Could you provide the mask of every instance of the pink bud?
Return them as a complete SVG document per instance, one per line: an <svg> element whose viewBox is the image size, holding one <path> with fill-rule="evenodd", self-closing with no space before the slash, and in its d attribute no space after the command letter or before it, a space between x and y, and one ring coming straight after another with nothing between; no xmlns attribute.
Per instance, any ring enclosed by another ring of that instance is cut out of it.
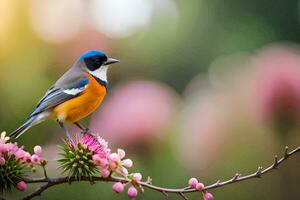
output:
<svg viewBox="0 0 300 200"><path fill-rule="evenodd" d="M5 163L5 159L2 157L0 157L0 165L4 165Z"/></svg>
<svg viewBox="0 0 300 200"><path fill-rule="evenodd" d="M35 154L31 156L31 161L32 163L36 163L36 164L40 162L40 157L37 155Z"/></svg>
<svg viewBox="0 0 300 200"><path fill-rule="evenodd" d="M27 152L25 152L24 156L24 160L27 162L31 162L31 155Z"/></svg>
<svg viewBox="0 0 300 200"><path fill-rule="evenodd" d="M42 147L38 145L34 147L34 153L39 156L41 155L42 151Z"/></svg>
<svg viewBox="0 0 300 200"><path fill-rule="evenodd" d="M115 183L112 187L112 190L117 193L119 193L123 192L124 188L123 184L120 182Z"/></svg>
<svg viewBox="0 0 300 200"><path fill-rule="evenodd" d="M119 149L118 148L117 153L120 159L123 159L124 158L126 154L124 150L123 149Z"/></svg>
<svg viewBox="0 0 300 200"><path fill-rule="evenodd" d="M214 200L214 198L212 194L208 192L207 191L204 195L203 193L203 200Z"/></svg>
<svg viewBox="0 0 300 200"><path fill-rule="evenodd" d="M141 180L142 178L142 177L141 173L134 173L133 176L133 180L137 182Z"/></svg>
<svg viewBox="0 0 300 200"><path fill-rule="evenodd" d="M134 186L131 186L128 190L128 194L129 198L133 199L137 196L138 192Z"/></svg>
<svg viewBox="0 0 300 200"><path fill-rule="evenodd" d="M202 183L197 183L195 187L196 189L200 191L204 189L204 184Z"/></svg>
<svg viewBox="0 0 300 200"><path fill-rule="evenodd" d="M111 161L109 164L110 168L112 169L116 169L117 167L117 165L115 161Z"/></svg>
<svg viewBox="0 0 300 200"><path fill-rule="evenodd" d="M114 161L115 162L119 160L119 157L117 153L113 153L109 155L110 160Z"/></svg>
<svg viewBox="0 0 300 200"><path fill-rule="evenodd" d="M17 189L21 191L24 191L26 189L27 185L24 181L21 181L17 183Z"/></svg>
<svg viewBox="0 0 300 200"><path fill-rule="evenodd" d="M105 178L109 177L110 173L111 172L107 169L103 169L101 172L101 176L104 178Z"/></svg>
<svg viewBox="0 0 300 200"><path fill-rule="evenodd" d="M188 185L191 187L195 188L198 183L198 180L195 178L190 178L188 182Z"/></svg>
<svg viewBox="0 0 300 200"><path fill-rule="evenodd" d="M132 167L133 163L131 159L126 159L122 161L122 165L129 168Z"/></svg>
<svg viewBox="0 0 300 200"><path fill-rule="evenodd" d="M122 171L120 172L124 174L122 175L128 175L128 170L124 167L122 167L120 171Z"/></svg>

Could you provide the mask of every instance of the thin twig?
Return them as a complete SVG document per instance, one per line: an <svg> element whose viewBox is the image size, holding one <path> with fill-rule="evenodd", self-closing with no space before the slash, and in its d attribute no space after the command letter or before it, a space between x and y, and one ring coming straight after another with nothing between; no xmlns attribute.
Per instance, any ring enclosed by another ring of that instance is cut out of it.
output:
<svg viewBox="0 0 300 200"><path fill-rule="evenodd" d="M300 146L295 149L289 152L286 146L283 157L279 159L275 156L274 162L268 167L264 169L260 167L254 172L248 175L242 176L238 173L228 180L222 181L218 181L210 185L205 186L203 190L209 190L231 184L250 179L255 178L259 178L263 175L275 169L280 165L287 159L296 153L300 152ZM42 192L51 187L59 184L68 183L76 181L75 177L68 177L50 178L46 178L30 179L26 179L25 182L30 183L46 183L30 194L21 200L27 200L31 199L36 196L41 196ZM174 193L179 195L185 199L188 198L183 194L199 191L194 188L188 188L186 187L177 189L169 188L165 188L153 185L149 177L148 180L144 182L142 181L138 182L138 184L146 188L158 191L167 196L170 193ZM121 177L110 177L106 178L98 177L93 177L92 181L117 182L127 183L131 181ZM89 177L81 177L81 181L91 181Z"/></svg>

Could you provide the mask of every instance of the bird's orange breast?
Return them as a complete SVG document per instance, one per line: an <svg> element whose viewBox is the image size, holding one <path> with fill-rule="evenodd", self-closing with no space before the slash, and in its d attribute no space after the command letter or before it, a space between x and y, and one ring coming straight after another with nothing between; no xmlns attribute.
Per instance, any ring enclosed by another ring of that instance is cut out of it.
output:
<svg viewBox="0 0 300 200"><path fill-rule="evenodd" d="M99 84L97 80L91 75L90 74L86 74L89 80L89 82L87 86L83 92L78 96L63 103L57 106L53 109L53 113L56 118L61 121L74 122L76 122L89 115L90 114L100 105L106 94L106 89L104 85Z"/></svg>

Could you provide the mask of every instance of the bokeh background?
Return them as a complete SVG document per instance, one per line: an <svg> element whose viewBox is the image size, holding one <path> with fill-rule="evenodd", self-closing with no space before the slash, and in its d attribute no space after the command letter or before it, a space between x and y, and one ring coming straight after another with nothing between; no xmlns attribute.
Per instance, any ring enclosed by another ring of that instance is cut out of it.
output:
<svg viewBox="0 0 300 200"><path fill-rule="evenodd" d="M123 147L134 161L133 171L139 171L145 176L151 176L155 184L171 187L182 187L186 185L188 177L195 176L206 184L230 178L236 172L244 174L254 171L259 166L266 166L272 162L274 154L282 152L285 145L294 147L300 144L300 20L300 5L299 0L282 1L278 0L229 0L225 1L213 0L53 0L32 0L28 1L8 0L0 0L0 124L1 130L11 131L21 124L32 110L39 99L60 75L68 69L81 53L91 49L103 50L113 57L119 59L121 63L112 67L109 72L110 88L109 93L102 106L88 119L83 122L110 142L111 148ZM280 170L267 175L261 180L252 180L212 191L217 199L240 199L244 200L261 199L300 199L300 160L299 156L286 162ZM40 143L44 148L44 156L50 160L48 168L50 175L55 176L60 172L56 169L57 145L64 136L62 132L54 121L49 121L31 129L17 141L29 148ZM87 183L72 183L58 186L43 193L42 199L127 199L126 194L117 195L112 193L110 183L98 183L92 186ZM166 199L162 194L147 190L139 199ZM24 194L15 190L10 198L15 199ZM190 194L190 199L201 199L201 194ZM171 195L168 199L177 199L180 197ZM33 190L35 186L31 186L28 191ZM75 132L79 131L70 127Z"/></svg>

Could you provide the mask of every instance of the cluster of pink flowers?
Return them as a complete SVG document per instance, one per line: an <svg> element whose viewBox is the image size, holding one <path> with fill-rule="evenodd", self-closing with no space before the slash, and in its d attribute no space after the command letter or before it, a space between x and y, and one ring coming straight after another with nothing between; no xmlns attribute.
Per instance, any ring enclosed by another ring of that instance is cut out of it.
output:
<svg viewBox="0 0 300 200"><path fill-rule="evenodd" d="M197 190L202 191L203 195L203 200L214 200L214 198L212 194L208 192L204 191L205 186L204 185L204 184L200 182L195 178L190 178L188 182L189 187L194 188Z"/></svg>
<svg viewBox="0 0 300 200"><path fill-rule="evenodd" d="M20 169L22 169L26 167L31 167L32 171L36 171L35 170L34 164L40 164L40 156L42 152L42 148L39 146L35 146L34 149L34 154L31 155L29 152L25 151L23 146L19 147L17 143L8 142L10 138L5 134L7 133L3 132L2 131L0 138L0 168L4 166L6 170L6 164L9 168L10 163L9 163L11 159L12 159L18 163L20 163ZM26 184L25 182L20 180L18 183L13 183L20 191L24 191L26 188ZM3 173L5 173L3 169ZM7 182L4 183L7 184Z"/></svg>
<svg viewBox="0 0 300 200"><path fill-rule="evenodd" d="M34 149L34 154L32 155L28 152L25 151L23 146L19 147L18 147L17 143L13 143L9 142L8 143L9 137L7 137L5 132L3 132L1 133L0 142L0 165L4 165L5 163L5 155L14 155L16 159L20 161L25 163L29 163L38 164L40 161L40 157L42 150L43 149L39 146L35 146Z"/></svg>
<svg viewBox="0 0 300 200"><path fill-rule="evenodd" d="M69 141L70 147L76 150L81 145L84 149L88 149L89 153L86 154L91 154L91 158L93 162L96 166L100 172L101 177L105 178L116 175L131 181L131 185L128 190L128 195L130 198L134 198L137 196L138 192L135 187L139 185L138 182L142 179L142 175L139 173L135 173L129 174L128 169L132 167L133 163L131 159L125 158L126 154L123 149L117 149L117 152L112 152L108 147L108 143L103 139L99 136L95 136L85 133L81 138L74 141ZM114 192L119 193L123 192L124 188L128 183L124 184L120 182L116 182L112 188ZM81 163L86 162L82 160ZM71 164L74 165L74 163Z"/></svg>

